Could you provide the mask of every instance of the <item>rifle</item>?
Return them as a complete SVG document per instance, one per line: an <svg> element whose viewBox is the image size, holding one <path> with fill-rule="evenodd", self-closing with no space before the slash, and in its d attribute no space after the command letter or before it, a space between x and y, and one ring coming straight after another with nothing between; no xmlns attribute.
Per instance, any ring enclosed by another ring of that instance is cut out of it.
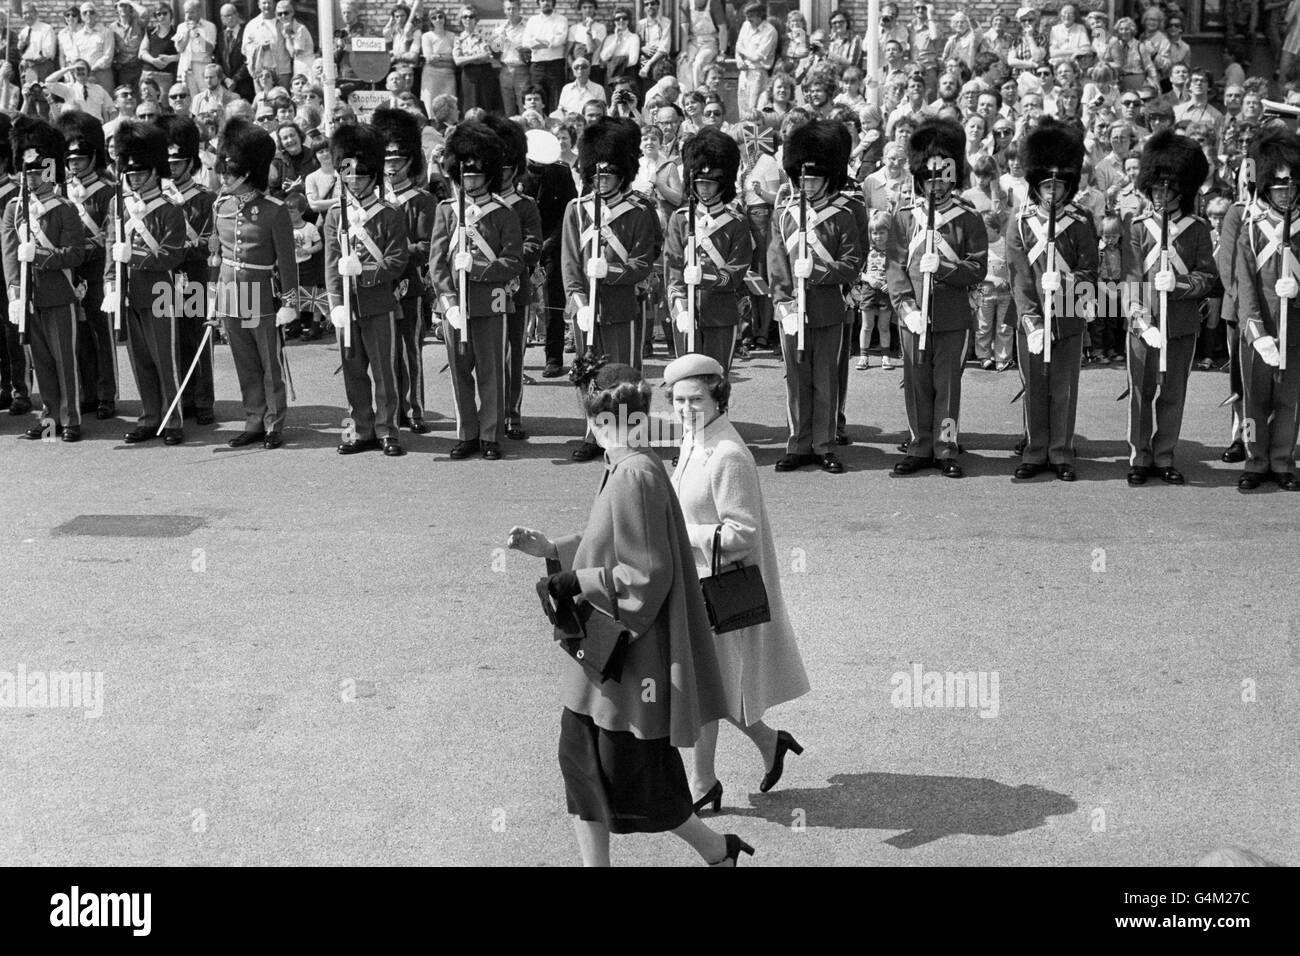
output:
<svg viewBox="0 0 1300 956"><path fill-rule="evenodd" d="M1168 292L1160 291L1160 317L1159 328L1160 338L1158 368L1158 384L1163 384L1167 368L1168 304ZM1164 184L1164 201L1162 207L1160 271L1164 272L1169 269L1169 215L1168 204L1170 192L1167 179Z"/></svg>
<svg viewBox="0 0 1300 956"><path fill-rule="evenodd" d="M602 210L599 177L606 164L597 164L596 172L593 178L593 224L592 255L593 259L601 257L601 248ZM592 328L588 330L582 330L589 336L593 334L597 318L599 280L594 277L589 276L589 303L592 309ZM588 345L592 344L588 338Z"/></svg>
<svg viewBox="0 0 1300 956"><path fill-rule="evenodd" d="M1055 292L1044 297L1043 306L1044 328L1043 357L1042 370L1044 376L1050 376L1050 369L1052 346L1052 323ZM1055 200L1055 190L1049 207L1045 271L1056 272L1056 259L1055 250L1057 207ZM1053 168L1052 175L1054 180L1058 172Z"/></svg>
<svg viewBox="0 0 1300 956"><path fill-rule="evenodd" d="M29 326L32 310L32 262L21 262L19 268L19 293L22 305L18 329L19 344L23 346L30 345L30 335ZM20 244L31 242L32 231L30 227L30 191L25 170L20 170L20 210L21 224L17 234Z"/></svg>
<svg viewBox="0 0 1300 956"><path fill-rule="evenodd" d="M468 328L468 272L462 269L459 274L458 291L458 303L463 330L456 330L462 333L458 337L458 351L464 354L466 347L465 339ZM458 231L458 254L468 253L468 231L469 225L466 220L467 207L464 183L464 170L459 172L458 195L458 220L460 227Z"/></svg>
<svg viewBox="0 0 1300 956"><path fill-rule="evenodd" d="M353 355L352 336L353 314L353 277L344 275L342 285L342 303L345 315L342 327L342 339L341 352L343 358L350 359ZM346 184L341 169L338 173L340 193L340 230L343 249L341 257L352 256L353 246L347 203L348 199Z"/></svg>
<svg viewBox="0 0 1300 956"><path fill-rule="evenodd" d="M689 195L688 206L688 232L686 250L686 258L687 268L698 266L698 251L696 233L696 198L692 184ZM687 352L695 352L698 322L698 298L696 285L687 283L687 306L690 325L687 334Z"/></svg>
<svg viewBox="0 0 1300 956"><path fill-rule="evenodd" d="M114 332L121 331L128 300L129 266L125 263L117 263L115 267L115 282L117 289L117 307L114 317ZM115 242L124 246L127 242L124 191L125 172L119 168L115 189L116 197Z"/></svg>
<svg viewBox="0 0 1300 956"><path fill-rule="evenodd" d="M923 328L918 339L918 352L925 352L928 332L932 320L933 298L933 273L924 273L922 281L922 298L920 306L923 317ZM927 164L928 173L926 183L927 219L924 254L929 255L935 251L935 203L933 193L933 181L934 169Z"/></svg>
<svg viewBox="0 0 1300 956"><path fill-rule="evenodd" d="M808 260L807 209L807 198L805 182L810 164L805 163L801 169L800 179L799 222L798 242L800 260ZM797 278L796 284L798 323L796 348L797 352L797 361L802 361L805 343L805 331L807 320L807 281L803 278Z"/></svg>
<svg viewBox="0 0 1300 956"><path fill-rule="evenodd" d="M1274 381L1280 384L1287 368L1288 326L1288 314L1289 300L1282 297L1279 301L1278 337L1279 364L1274 374ZM1293 257L1291 253L1291 221L1294 203L1289 201L1285 210L1282 228L1282 238L1279 276L1292 275L1294 270L1289 266Z"/></svg>

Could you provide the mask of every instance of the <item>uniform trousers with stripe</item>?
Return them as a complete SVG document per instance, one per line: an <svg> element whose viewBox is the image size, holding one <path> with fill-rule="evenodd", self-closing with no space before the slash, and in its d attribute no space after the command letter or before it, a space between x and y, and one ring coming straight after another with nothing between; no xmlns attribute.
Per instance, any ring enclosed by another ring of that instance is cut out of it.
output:
<svg viewBox="0 0 1300 956"><path fill-rule="evenodd" d="M68 304L56 307L36 309L30 324L30 355L42 404L42 418L48 418L58 425L81 426L80 404L81 396L76 359L78 331L75 305Z"/></svg>
<svg viewBox="0 0 1300 956"><path fill-rule="evenodd" d="M843 328L843 336L837 373L838 377L836 433L845 433L847 426L846 408L849 379L850 363L853 341L854 324L851 320ZM853 312L850 317L856 317ZM863 355L867 354L864 349Z"/></svg>
<svg viewBox="0 0 1300 956"><path fill-rule="evenodd" d="M726 372L730 371L739 326L728 326L708 326L697 329L695 340L695 352L713 358L720 363ZM679 331L674 324L673 335L675 354L679 356L687 354L688 339L686 334Z"/></svg>
<svg viewBox="0 0 1300 956"><path fill-rule="evenodd" d="M1248 456L1244 466L1245 471L1263 474L1271 471L1276 474L1295 473L1295 450L1300 420L1297 411L1300 404L1300 348L1288 348L1288 370L1281 375L1282 382L1275 381L1276 368L1265 363L1254 348L1243 341L1240 350L1245 420L1243 435Z"/></svg>
<svg viewBox="0 0 1300 956"><path fill-rule="evenodd" d="M375 438L396 437L398 433L397 336L396 311L381 315L369 316L354 321L352 327L352 355L343 357L342 370L350 417L357 441L367 441ZM337 333L341 352L343 336L341 328Z"/></svg>
<svg viewBox="0 0 1300 956"><path fill-rule="evenodd" d="M1231 413L1231 427L1230 442L1241 441L1244 412L1242 369L1240 353L1243 344L1238 325L1234 323L1226 323L1226 339L1229 358L1229 385L1230 395L1237 395L1236 400L1230 403Z"/></svg>
<svg viewBox="0 0 1300 956"><path fill-rule="evenodd" d="M506 316L503 312L469 318L467 333L463 336L444 320L444 335L451 374L459 440L499 443L503 433L506 410Z"/></svg>
<svg viewBox="0 0 1300 956"><path fill-rule="evenodd" d="M904 366L904 393L910 433L907 455L921 458L955 458L958 453L958 433L960 414L962 373L971 335L970 330L928 331L925 352L919 351L919 338L904 326L900 329Z"/></svg>
<svg viewBox="0 0 1300 956"><path fill-rule="evenodd" d="M805 328L803 358L799 360L797 335L783 334L783 348L786 370L787 411L790 431L786 452L798 455L812 454L823 455L833 451L838 397L838 367L844 339L842 322L829 326Z"/></svg>
<svg viewBox="0 0 1300 956"><path fill-rule="evenodd" d="M84 277L88 287L79 307L78 351L77 355L82 395L88 400L93 398L100 402L113 402L117 394L117 371L116 338L113 326L113 317L100 309L104 296L102 261L100 267Z"/></svg>
<svg viewBox="0 0 1300 956"><path fill-rule="evenodd" d="M597 356L605 356L610 363L628 364L640 370L642 362L641 341L641 320L638 313L631 321L624 323L613 323L597 322L590 338L574 321L573 326L576 355L582 356L590 344Z"/></svg>
<svg viewBox="0 0 1300 956"><path fill-rule="evenodd" d="M422 422L424 417L424 374L422 354L422 344L424 331L423 316L423 297L415 296L401 300L401 315L396 322L397 346L397 387L399 398L399 414L403 420L408 417L415 423Z"/></svg>
<svg viewBox="0 0 1300 956"><path fill-rule="evenodd" d="M1054 340L1048 374L1044 374L1043 354L1034 355L1029 351L1027 335L1018 322L1017 334L1020 377L1024 386L1023 413L1026 443L1021 462L1028 464L1075 464L1074 443L1083 337L1081 333Z"/></svg>
<svg viewBox="0 0 1300 956"><path fill-rule="evenodd" d="M180 374L177 367L175 344L177 333L177 319L170 314L156 315L152 310L144 311L128 306L126 313L127 350L142 404L142 413L137 423L139 428L152 432L162 423L162 417L176 397ZM181 428L183 423L179 406L165 424L169 428Z"/></svg>
<svg viewBox="0 0 1300 956"><path fill-rule="evenodd" d="M1129 334L1128 339L1127 371L1130 391L1128 401L1129 409L1128 439L1130 446L1130 466L1166 468L1174 465L1174 452L1181 432L1188 380L1196 351L1196 334L1168 339L1167 368L1163 383L1159 385L1159 350L1150 348L1138 335Z"/></svg>
<svg viewBox="0 0 1300 956"><path fill-rule="evenodd" d="M524 361L526 349L526 328L528 311L531 294L530 283L524 277L514 296L514 307L506 316L506 332L507 350L505 362L506 390L505 424L520 427L523 387Z"/></svg>
<svg viewBox="0 0 1300 956"><path fill-rule="evenodd" d="M200 292L193 291L197 283L189 279L182 289L181 303L186 311L191 310L196 303L202 303L202 315L183 314L178 319L178 340L177 353L180 372L183 377L203 341L206 325L207 300L206 289L199 285ZM212 336L208 336L197 366L185 389L182 400L183 408L193 408L199 411L211 411L214 406L214 381ZM267 320L274 322L273 316Z"/></svg>
<svg viewBox="0 0 1300 956"><path fill-rule="evenodd" d="M225 318L225 328L240 387L245 416L244 432L282 431L287 409L287 397L281 358L282 341L273 314L254 319Z"/></svg>
<svg viewBox="0 0 1300 956"><path fill-rule="evenodd" d="M7 321L8 311L8 298L6 292L0 291L0 325L4 326L0 334L0 393L12 393L13 397L28 397L31 389L31 373L28 365L25 347L20 344L17 326ZM6 283L0 282L0 288Z"/></svg>

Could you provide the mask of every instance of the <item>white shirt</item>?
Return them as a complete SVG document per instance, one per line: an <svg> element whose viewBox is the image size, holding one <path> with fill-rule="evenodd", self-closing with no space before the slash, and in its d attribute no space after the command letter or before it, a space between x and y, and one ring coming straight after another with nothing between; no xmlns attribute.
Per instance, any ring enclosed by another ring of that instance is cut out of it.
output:
<svg viewBox="0 0 1300 956"><path fill-rule="evenodd" d="M564 58L568 31L568 20L561 14L556 12L548 17L540 13L535 14L528 19L525 27L522 46L532 51L532 62L547 62ZM545 46L539 48L533 46L533 41L545 41Z"/></svg>
<svg viewBox="0 0 1300 956"><path fill-rule="evenodd" d="M20 58L28 61L43 60L55 61L58 50L57 36L52 26L38 20L29 27L25 25L20 36L21 49Z"/></svg>
<svg viewBox="0 0 1300 956"><path fill-rule="evenodd" d="M569 113L581 114L584 105L589 101L595 99L606 102L606 95L604 89L598 84L589 81L581 87L576 80L565 85L562 89L559 97L557 114L561 118Z"/></svg>
<svg viewBox="0 0 1300 956"><path fill-rule="evenodd" d="M54 82L47 84L47 89L50 94L63 98L64 109L77 108L98 119L103 123L113 116L115 109L107 92L98 84L91 82L86 84Z"/></svg>
<svg viewBox="0 0 1300 956"><path fill-rule="evenodd" d="M201 67L212 61L216 46L217 30L215 24L205 20L194 21L184 20L177 25L173 37L173 41L179 54L179 60L177 66L178 76L184 76L195 66Z"/></svg>
<svg viewBox="0 0 1300 956"><path fill-rule="evenodd" d="M290 59L281 34L277 27L276 20L259 16L250 20L246 25L242 45L242 51L246 59L248 72L254 76L262 69L269 69L277 73L288 73L291 69Z"/></svg>
<svg viewBox="0 0 1300 956"><path fill-rule="evenodd" d="M589 27L586 23L580 22L568 28L567 40L570 44L582 44L585 48L589 59L594 58L599 52L607 34L607 27L598 20L593 20Z"/></svg>
<svg viewBox="0 0 1300 956"><path fill-rule="evenodd" d="M748 61L743 68L769 70L773 65L778 36L776 29L768 22L764 20L755 29L747 19L740 29L736 42L736 53L745 57Z"/></svg>

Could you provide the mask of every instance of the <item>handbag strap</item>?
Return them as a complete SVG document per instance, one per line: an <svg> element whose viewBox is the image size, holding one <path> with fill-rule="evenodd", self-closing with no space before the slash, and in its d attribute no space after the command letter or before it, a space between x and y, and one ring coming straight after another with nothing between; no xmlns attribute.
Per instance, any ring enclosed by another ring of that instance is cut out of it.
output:
<svg viewBox="0 0 1300 956"><path fill-rule="evenodd" d="M713 539L711 561L711 572L712 576L717 577L720 571L720 561L721 539L722 524L718 524L715 529Z"/></svg>

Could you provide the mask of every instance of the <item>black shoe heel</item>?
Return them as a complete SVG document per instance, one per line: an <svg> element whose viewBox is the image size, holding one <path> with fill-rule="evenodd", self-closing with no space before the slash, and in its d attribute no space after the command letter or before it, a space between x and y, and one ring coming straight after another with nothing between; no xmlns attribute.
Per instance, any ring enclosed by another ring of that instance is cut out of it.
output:
<svg viewBox="0 0 1300 956"><path fill-rule="evenodd" d="M719 813L721 809L723 790L722 785L720 781L715 781L715 784L698 800L693 804L693 810L697 814L708 804L712 803L712 812Z"/></svg>
<svg viewBox="0 0 1300 956"><path fill-rule="evenodd" d="M766 793L778 783L783 773L785 756L787 751L792 752L796 755L802 755L804 749L791 734L783 730L777 732L777 745L772 768L764 777L760 785L760 792Z"/></svg>
<svg viewBox="0 0 1300 956"><path fill-rule="evenodd" d="M738 836L734 834L725 834L724 838L727 852L723 859L711 866L737 866L740 854L744 853L753 856L755 849Z"/></svg>

